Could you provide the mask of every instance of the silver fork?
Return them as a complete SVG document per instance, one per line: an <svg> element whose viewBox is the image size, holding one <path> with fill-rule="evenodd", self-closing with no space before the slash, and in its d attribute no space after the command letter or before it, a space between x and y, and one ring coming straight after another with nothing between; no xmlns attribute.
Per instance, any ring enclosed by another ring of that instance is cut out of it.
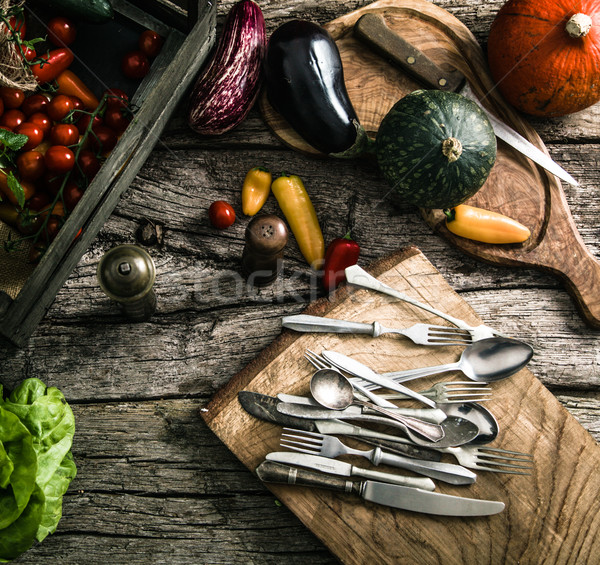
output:
<svg viewBox="0 0 600 565"><path fill-rule="evenodd" d="M422 475L441 480L456 485L471 484L475 481L476 475L467 469L458 465L431 461L425 461L383 451L379 446L371 450L359 450L348 447L336 437L318 433L301 431L288 428L284 428L280 445L291 450L307 454L320 455L327 458L334 459L341 455L354 455L364 457L376 466L383 464L412 471Z"/></svg>
<svg viewBox="0 0 600 565"><path fill-rule="evenodd" d="M458 446L460 447L431 448L438 452L452 454L461 466L470 469L500 473L527 475L531 473L526 471L532 468L533 459L530 454L496 448L468 446ZM362 456L367 458L374 464L384 463L393 465L388 458L394 453L386 454L377 448L367 451L355 450L345 445L337 438L318 433L301 431L284 428L284 431L292 432L296 434L281 434L288 440L283 440L280 445L299 452L308 453L318 453L326 457L334 458L345 454ZM419 462L420 465L430 467L434 462ZM386 449L393 451L392 447L386 441ZM387 462L380 458L382 454L388 457ZM400 443L411 442L399 437ZM377 445L375 441L362 440L368 443ZM406 457L399 454L398 457Z"/></svg>
<svg viewBox="0 0 600 565"><path fill-rule="evenodd" d="M472 381L439 382L426 390L418 393L438 403L449 403L482 402L490 399L492 393L491 389L484 384ZM305 358L317 369L330 368L334 370L338 370L325 360L321 355L317 354L310 350L305 351ZM379 386L365 381L358 378L354 377L349 379L355 387L360 391L363 389L370 391L380 388ZM377 396L383 400L408 399L412 397L399 393L383 394Z"/></svg>
<svg viewBox="0 0 600 565"><path fill-rule="evenodd" d="M297 331L303 332L364 334L378 337L384 334L397 334L406 337L419 345L441 346L460 345L468 345L472 343L472 336L468 330L446 326L418 323L410 327L402 329L386 328L378 322L368 323L361 323L309 315L294 315L282 318L282 326Z"/></svg>
<svg viewBox="0 0 600 565"><path fill-rule="evenodd" d="M359 287L377 291L396 298L429 312L448 321L456 327L469 331L473 341L499 336L500 337L508 337L490 327L483 324L475 327L469 325L464 321L432 307L413 299L381 282L356 264L345 269L346 278L349 283Z"/></svg>

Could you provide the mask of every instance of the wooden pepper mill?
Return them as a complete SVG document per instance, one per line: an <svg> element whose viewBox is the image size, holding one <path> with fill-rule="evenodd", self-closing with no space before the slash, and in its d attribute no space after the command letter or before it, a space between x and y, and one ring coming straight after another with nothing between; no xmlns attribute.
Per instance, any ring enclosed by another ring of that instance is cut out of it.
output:
<svg viewBox="0 0 600 565"><path fill-rule="evenodd" d="M272 283L277 277L283 266L283 252L288 240L288 233L285 223L274 214L254 216L247 227L245 234L246 243L242 257L242 265L249 284L256 286L266 286Z"/></svg>

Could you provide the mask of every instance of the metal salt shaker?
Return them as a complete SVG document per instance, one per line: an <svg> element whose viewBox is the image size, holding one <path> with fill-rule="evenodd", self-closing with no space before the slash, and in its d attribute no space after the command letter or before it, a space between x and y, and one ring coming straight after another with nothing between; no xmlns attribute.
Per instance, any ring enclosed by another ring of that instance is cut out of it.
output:
<svg viewBox="0 0 600 565"><path fill-rule="evenodd" d="M246 242L242 257L242 265L249 284L256 286L266 286L272 283L277 277L283 266L283 252L288 240L288 232L285 224L277 215L269 214L254 217L247 226L245 234Z"/></svg>
<svg viewBox="0 0 600 565"><path fill-rule="evenodd" d="M147 321L156 310L156 298L153 288L155 277L155 265L149 254L139 246L127 244L122 244L111 249L101 258L97 271L97 277L101 288L105 294L117 302L125 315L135 321Z"/></svg>

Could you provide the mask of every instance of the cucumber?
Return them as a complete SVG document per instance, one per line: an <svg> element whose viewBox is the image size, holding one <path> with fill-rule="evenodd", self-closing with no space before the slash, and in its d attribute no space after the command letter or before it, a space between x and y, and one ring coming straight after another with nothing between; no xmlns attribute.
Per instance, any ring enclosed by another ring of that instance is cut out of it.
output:
<svg viewBox="0 0 600 565"><path fill-rule="evenodd" d="M52 7L60 11L63 15L74 19L81 20L91 23L101 24L111 20L114 16L113 8L108 0L49 0L47 3Z"/></svg>

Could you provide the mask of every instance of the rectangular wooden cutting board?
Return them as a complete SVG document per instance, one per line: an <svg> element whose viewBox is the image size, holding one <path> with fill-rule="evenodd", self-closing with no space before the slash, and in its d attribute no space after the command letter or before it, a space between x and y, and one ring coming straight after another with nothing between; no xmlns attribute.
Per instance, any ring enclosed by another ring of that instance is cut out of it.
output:
<svg viewBox="0 0 600 565"><path fill-rule="evenodd" d="M507 508L498 515L482 518L443 518L396 510L366 502L353 495L286 485L266 485L344 563L470 564L475 563L590 563L600 556L600 446L527 368L510 378L493 384L493 398L486 404L499 421L501 433L494 446L534 454L533 474L524 476L480 472L474 486L453 486L438 482L437 491L460 496L503 501ZM416 346L405 338L354 336L327 334L300 334L285 329L279 337L219 392L201 414L208 426L252 472L270 451L279 450L281 427L256 419L245 412L237 400L237 392L245 389L273 396L280 392L307 394L312 368L302 357L307 348L317 352L327 349L343 352L381 372L457 361L461 348ZM383 282L412 297L476 325L482 323L467 303L449 287L445 280L419 250L411 246L379 261L368 269ZM407 327L417 322L442 323L440 319L393 298L370 291L342 287L328 300L322 299L310 305L305 313L365 322L377 321L393 327ZM423 379L410 385L419 391L440 380L465 380L461 373L445 373L442 377ZM367 467L371 465L363 459L354 462ZM444 454L444 461L455 463L454 458Z"/></svg>

